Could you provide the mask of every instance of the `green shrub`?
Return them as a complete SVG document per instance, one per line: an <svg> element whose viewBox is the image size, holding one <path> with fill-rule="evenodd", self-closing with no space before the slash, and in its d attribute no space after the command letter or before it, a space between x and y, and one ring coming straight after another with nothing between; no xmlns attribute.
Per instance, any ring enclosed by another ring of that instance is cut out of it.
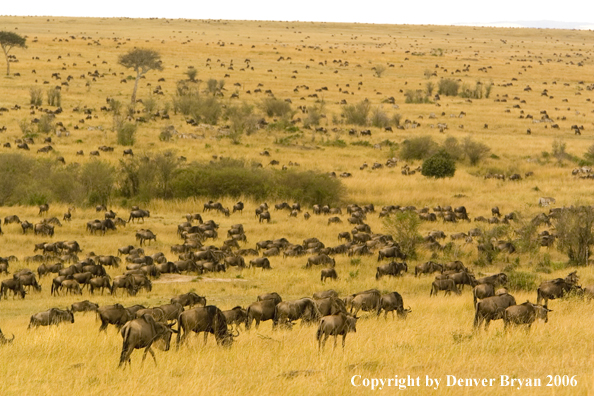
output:
<svg viewBox="0 0 594 396"><path fill-rule="evenodd" d="M402 252L406 254L408 260L413 260L417 259L417 248L423 239L419 232L420 220L417 214L411 211L398 212L396 215L384 218L383 225L387 233L391 235L399 244Z"/></svg>
<svg viewBox="0 0 594 396"><path fill-rule="evenodd" d="M445 79L441 79L438 85L438 94L448 96L456 96L458 95L458 91L460 86L458 82L452 79L447 78Z"/></svg>
<svg viewBox="0 0 594 396"><path fill-rule="evenodd" d="M451 157L445 150L442 150L428 158L423 162L422 169L422 174L427 177L442 178L449 177L453 177L456 169L455 162Z"/></svg>
<svg viewBox="0 0 594 396"><path fill-rule="evenodd" d="M349 143L354 146L372 147L374 146L368 141L362 140L358 140L360 141L356 141Z"/></svg>
<svg viewBox="0 0 594 396"><path fill-rule="evenodd" d="M125 146L133 146L135 142L135 135L137 130L137 126L131 123L125 122L117 126L117 140L118 144Z"/></svg>
<svg viewBox="0 0 594 396"><path fill-rule="evenodd" d="M507 273L508 279L507 288L511 291L532 291L536 289L536 274L528 272L518 271L513 270Z"/></svg>
<svg viewBox="0 0 594 396"><path fill-rule="evenodd" d="M471 137L467 136L464 140L463 145L463 151L465 155L469 160L471 165L476 165L490 152L490 148L486 145L482 143L473 141Z"/></svg>
<svg viewBox="0 0 594 396"><path fill-rule="evenodd" d="M345 105L343 106L341 115L345 118L345 122L348 124L363 126L366 126L368 122L368 118L371 107L370 101L364 100L354 105Z"/></svg>
<svg viewBox="0 0 594 396"><path fill-rule="evenodd" d="M438 147L438 146L429 135L419 137L408 139L403 142L400 152L400 157L404 160L408 161L413 160L419 160L427 158L435 153Z"/></svg>

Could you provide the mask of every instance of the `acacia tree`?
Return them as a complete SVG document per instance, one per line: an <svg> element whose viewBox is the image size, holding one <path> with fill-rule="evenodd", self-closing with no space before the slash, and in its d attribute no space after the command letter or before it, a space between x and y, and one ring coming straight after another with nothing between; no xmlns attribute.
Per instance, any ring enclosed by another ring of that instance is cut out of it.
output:
<svg viewBox="0 0 594 396"><path fill-rule="evenodd" d="M26 48L26 38L23 37L13 32L0 31L0 45L4 52L6 60L7 66L7 75L11 74L10 73L10 69L9 54L10 50L14 47Z"/></svg>
<svg viewBox="0 0 594 396"><path fill-rule="evenodd" d="M136 48L129 51L125 54L119 56L118 61L119 64L127 68L131 68L135 70L137 74L136 77L131 102L134 105L136 101L136 96L139 79L151 70L156 70L161 71L163 68L159 52L148 49Z"/></svg>

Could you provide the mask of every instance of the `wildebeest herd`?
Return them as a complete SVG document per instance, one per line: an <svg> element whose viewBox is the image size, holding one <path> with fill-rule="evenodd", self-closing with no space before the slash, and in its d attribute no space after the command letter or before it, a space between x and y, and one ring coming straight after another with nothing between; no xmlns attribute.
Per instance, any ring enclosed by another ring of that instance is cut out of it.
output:
<svg viewBox="0 0 594 396"><path fill-rule="evenodd" d="M227 233L228 238L220 246L204 245L208 239L217 240L219 225L213 220L204 221L199 213L185 215L187 221L177 226L177 235L184 243L171 246L171 253L178 254L177 260L169 261L163 252L146 255L143 248L130 245L119 248L116 255L97 255L90 253L82 260L76 255L84 251L77 241L46 242L35 244L34 251L42 250L43 254L26 258L27 262L41 262L36 272L26 267L10 275L10 263L16 261L16 257L0 258L0 270L10 276L1 282L0 295L6 299L10 290L15 297L25 299L28 292L43 292L38 280L53 273L50 295L82 295L86 289L91 296L97 291L117 296L121 288L128 297L153 290L153 281L165 274L199 274L224 271L233 266L239 270L252 267L273 270L269 259L281 255L285 258L297 258L309 255L302 268L308 271L314 266L322 265L321 281L337 279L336 256L368 256L376 252L378 262L388 259L406 260L407 256L390 234L375 234L363 220L375 211L373 206L348 205L347 213L358 220L352 232L339 232L338 240L348 242L329 248L316 237L307 238L297 245L284 237L256 242L255 249L241 248L238 242L247 243L248 239L242 224L232 224ZM391 312L393 318L405 319L413 310L405 306L401 294L395 291L383 293L376 288L340 297L334 289L315 293L311 296L286 301L276 292L259 295L255 302L246 307L237 306L226 311L207 303L206 297L190 292L173 297L168 304L151 307L136 305L125 307L120 303L102 306L86 300L73 304L65 310L54 307L31 316L28 329L74 322L75 312L95 312L101 323L98 331L105 331L110 324L120 330L123 342L119 365L129 363L133 349L144 349L143 361L149 351L156 362L151 345L160 339L169 350L172 335L176 334L177 349L184 343L190 333L204 333L204 343L210 332L220 346L230 346L239 334L240 324L249 332L254 322L257 329L263 321L272 321L272 329L290 329L299 319L302 325L317 325L315 337L321 350L328 338L341 336L343 348L347 334L355 331L360 312L371 312L378 317L384 312L384 319ZM486 331L491 321L502 319L505 327L523 325L528 329L538 318L548 322L548 301L570 294L594 297L594 287L581 288L576 270L566 277L543 282L537 289L536 304L527 301L519 305L506 288L508 277L504 272L478 278L460 260L443 263L428 261L414 267L414 277L438 273L430 286L430 297L439 292L461 294L465 285L471 286L475 310L473 325L476 331L483 325ZM379 281L385 276L404 277L410 266L404 261L392 261L377 267L375 278ZM465 207L455 208L436 208L436 216L443 217L443 221L470 220ZM430 212L425 209L392 206L382 208L382 218L388 212L407 211L416 212L420 215ZM150 230L142 229L135 233L140 245L146 240L156 240L156 235ZM430 245L446 237L444 231L432 231L424 241ZM550 215L541 214L532 221L548 225L559 209L551 209ZM460 238L455 234L451 235L453 241L462 239L469 244L480 229L473 229ZM107 273L106 268L118 269L125 255L126 272L112 277ZM315 215L341 213L340 209L313 207ZM149 211L133 208L129 221L149 215ZM514 252L512 242L500 241L497 245L510 254ZM19 223L18 216L5 217L5 224ZM280 209L301 210L300 206L276 205ZM258 206L259 214L268 210L266 204ZM216 203L208 202L204 210L217 207ZM246 263L244 256L261 254ZM106 212L106 218L115 217L114 211ZM13 341L2 336L1 343L8 343ZM493 214L498 215L499 209L494 207Z"/></svg>

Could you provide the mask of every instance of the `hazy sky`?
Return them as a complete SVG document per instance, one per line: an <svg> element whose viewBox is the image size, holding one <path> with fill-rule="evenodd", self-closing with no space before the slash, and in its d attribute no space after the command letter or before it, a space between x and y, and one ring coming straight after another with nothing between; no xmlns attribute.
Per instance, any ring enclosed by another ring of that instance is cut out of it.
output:
<svg viewBox="0 0 594 396"><path fill-rule="evenodd" d="M492 1L462 0L407 0L382 0L353 2L345 1L305 0L283 1L262 0L184 1L179 0L157 1L105 0L94 1L86 0L61 0L55 1L41 0L14 1L4 0L0 11L3 15L93 16L100 17L154 17L208 19L284 20L407 24L434 24L487 23L507 21L523 21L546 20L566 22L576 22L594 26L594 2L590 0L537 1L531 0L504 0Z"/></svg>

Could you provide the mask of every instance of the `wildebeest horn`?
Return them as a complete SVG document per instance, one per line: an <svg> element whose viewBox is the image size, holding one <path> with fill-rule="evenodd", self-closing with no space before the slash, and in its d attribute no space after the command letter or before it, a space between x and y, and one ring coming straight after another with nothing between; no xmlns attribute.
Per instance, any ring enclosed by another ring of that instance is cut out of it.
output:
<svg viewBox="0 0 594 396"><path fill-rule="evenodd" d="M412 313L412 310L410 306L405 310L410 313L411 311Z"/></svg>
<svg viewBox="0 0 594 396"><path fill-rule="evenodd" d="M15 337L14 334L10 333L12 334L12 338L10 339L5 338L5 339L7 342L11 342L13 341Z"/></svg>
<svg viewBox="0 0 594 396"><path fill-rule="evenodd" d="M231 334L232 337L238 337L239 335L240 334L238 329L236 329L236 334Z"/></svg>

